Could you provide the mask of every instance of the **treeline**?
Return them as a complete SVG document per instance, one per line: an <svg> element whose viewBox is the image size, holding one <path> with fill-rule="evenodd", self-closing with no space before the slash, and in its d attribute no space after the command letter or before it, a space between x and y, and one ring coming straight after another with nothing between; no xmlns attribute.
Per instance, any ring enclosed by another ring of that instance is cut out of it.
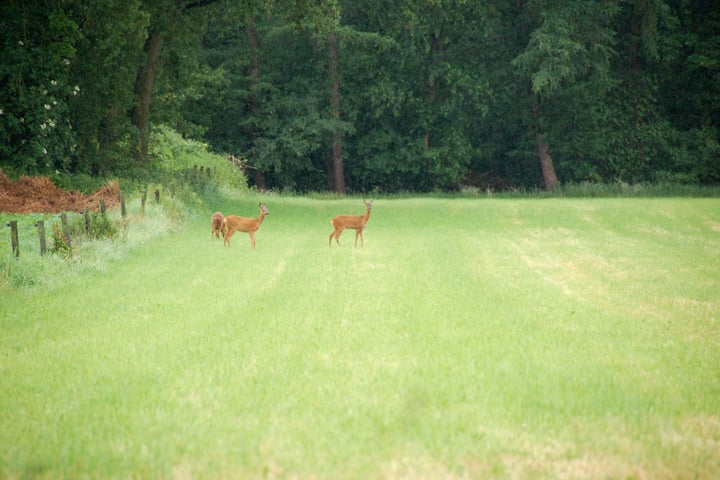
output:
<svg viewBox="0 0 720 480"><path fill-rule="evenodd" d="M0 166L7 171L30 174L56 170L102 176L151 167L156 160L150 138L151 128L166 125L187 137L202 140L214 150L240 160L252 182L261 188L349 192L454 190L466 185L490 189L555 187L560 183L658 183L718 185L720 174L720 1L700 0L240 0L6 0L0 3Z"/></svg>

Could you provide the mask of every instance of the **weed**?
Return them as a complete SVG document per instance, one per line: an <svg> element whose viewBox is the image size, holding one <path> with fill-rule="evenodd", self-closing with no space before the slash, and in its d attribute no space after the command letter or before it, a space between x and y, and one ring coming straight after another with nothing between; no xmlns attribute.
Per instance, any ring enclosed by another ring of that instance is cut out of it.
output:
<svg viewBox="0 0 720 480"><path fill-rule="evenodd" d="M71 256L72 252L71 246L68 244L68 240L65 235L61 230L61 227L56 223L52 225L52 241L51 252L60 256L64 258L68 258Z"/></svg>

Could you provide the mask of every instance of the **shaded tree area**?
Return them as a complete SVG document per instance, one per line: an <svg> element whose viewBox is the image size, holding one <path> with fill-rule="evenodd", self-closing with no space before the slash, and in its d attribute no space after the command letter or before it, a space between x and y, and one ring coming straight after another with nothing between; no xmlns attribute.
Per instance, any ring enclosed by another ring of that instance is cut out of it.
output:
<svg viewBox="0 0 720 480"><path fill-rule="evenodd" d="M260 188L348 192L456 190L466 185L481 188L553 188L564 182L654 182L717 184L720 179L720 2L708 0L524 0L472 2L465 0L361 0L248 0L237 2L222 0L63 0L30 2L7 0L0 5L0 168L20 173L41 173L54 170L99 175L152 167L148 143L153 125L167 125L185 136L205 141L213 149L241 159L251 180Z"/></svg>

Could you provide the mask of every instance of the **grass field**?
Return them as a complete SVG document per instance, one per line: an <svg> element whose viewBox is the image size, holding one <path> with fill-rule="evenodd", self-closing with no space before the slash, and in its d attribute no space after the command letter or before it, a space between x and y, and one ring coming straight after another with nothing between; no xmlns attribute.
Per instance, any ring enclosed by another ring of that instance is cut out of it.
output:
<svg viewBox="0 0 720 480"><path fill-rule="evenodd" d="M558 478L711 479L720 477L720 199L376 199L362 248L353 248L354 231L344 232L340 247L328 247L329 219L336 213L363 214L361 199L324 200L307 198L253 197L212 205L226 214L256 216L260 199L271 209L251 251L247 234L236 233L230 248L210 238L210 210L190 220L181 230L153 237L95 267L80 270L57 281L0 291L0 478L450 478Z"/></svg>

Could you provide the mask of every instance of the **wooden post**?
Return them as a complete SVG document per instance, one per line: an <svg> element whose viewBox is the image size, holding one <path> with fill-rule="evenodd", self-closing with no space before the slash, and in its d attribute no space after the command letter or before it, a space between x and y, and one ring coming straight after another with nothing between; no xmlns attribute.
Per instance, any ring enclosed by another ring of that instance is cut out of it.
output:
<svg viewBox="0 0 720 480"><path fill-rule="evenodd" d="M90 227L90 219L89 212L88 208L85 208L83 213L84 215L85 231L86 235L89 235Z"/></svg>
<svg viewBox="0 0 720 480"><path fill-rule="evenodd" d="M71 242L69 226L67 222L67 216L64 212L60 216L63 230L63 234L65 242L69 249L71 246Z"/></svg>
<svg viewBox="0 0 720 480"><path fill-rule="evenodd" d="M104 197L101 197L99 201L101 215L102 214L104 215L106 211L106 207L104 199Z"/></svg>
<svg viewBox="0 0 720 480"><path fill-rule="evenodd" d="M120 194L121 211L121 215L124 219L126 216L126 208L124 195Z"/></svg>
<svg viewBox="0 0 720 480"><path fill-rule="evenodd" d="M142 192L141 201L141 214L144 215L145 213L145 207L147 195L147 190L143 190Z"/></svg>
<svg viewBox="0 0 720 480"><path fill-rule="evenodd" d="M16 258L19 257L19 243L18 236L17 221L13 220L6 225L11 228L11 241L12 251Z"/></svg>
<svg viewBox="0 0 720 480"><path fill-rule="evenodd" d="M160 198L160 193L159 189L156 189L154 192L155 200L156 204L159 204Z"/></svg>
<svg viewBox="0 0 720 480"><path fill-rule="evenodd" d="M35 225L38 229L40 248L40 255L43 256L46 252L46 242L44 225L44 221L38 220Z"/></svg>

